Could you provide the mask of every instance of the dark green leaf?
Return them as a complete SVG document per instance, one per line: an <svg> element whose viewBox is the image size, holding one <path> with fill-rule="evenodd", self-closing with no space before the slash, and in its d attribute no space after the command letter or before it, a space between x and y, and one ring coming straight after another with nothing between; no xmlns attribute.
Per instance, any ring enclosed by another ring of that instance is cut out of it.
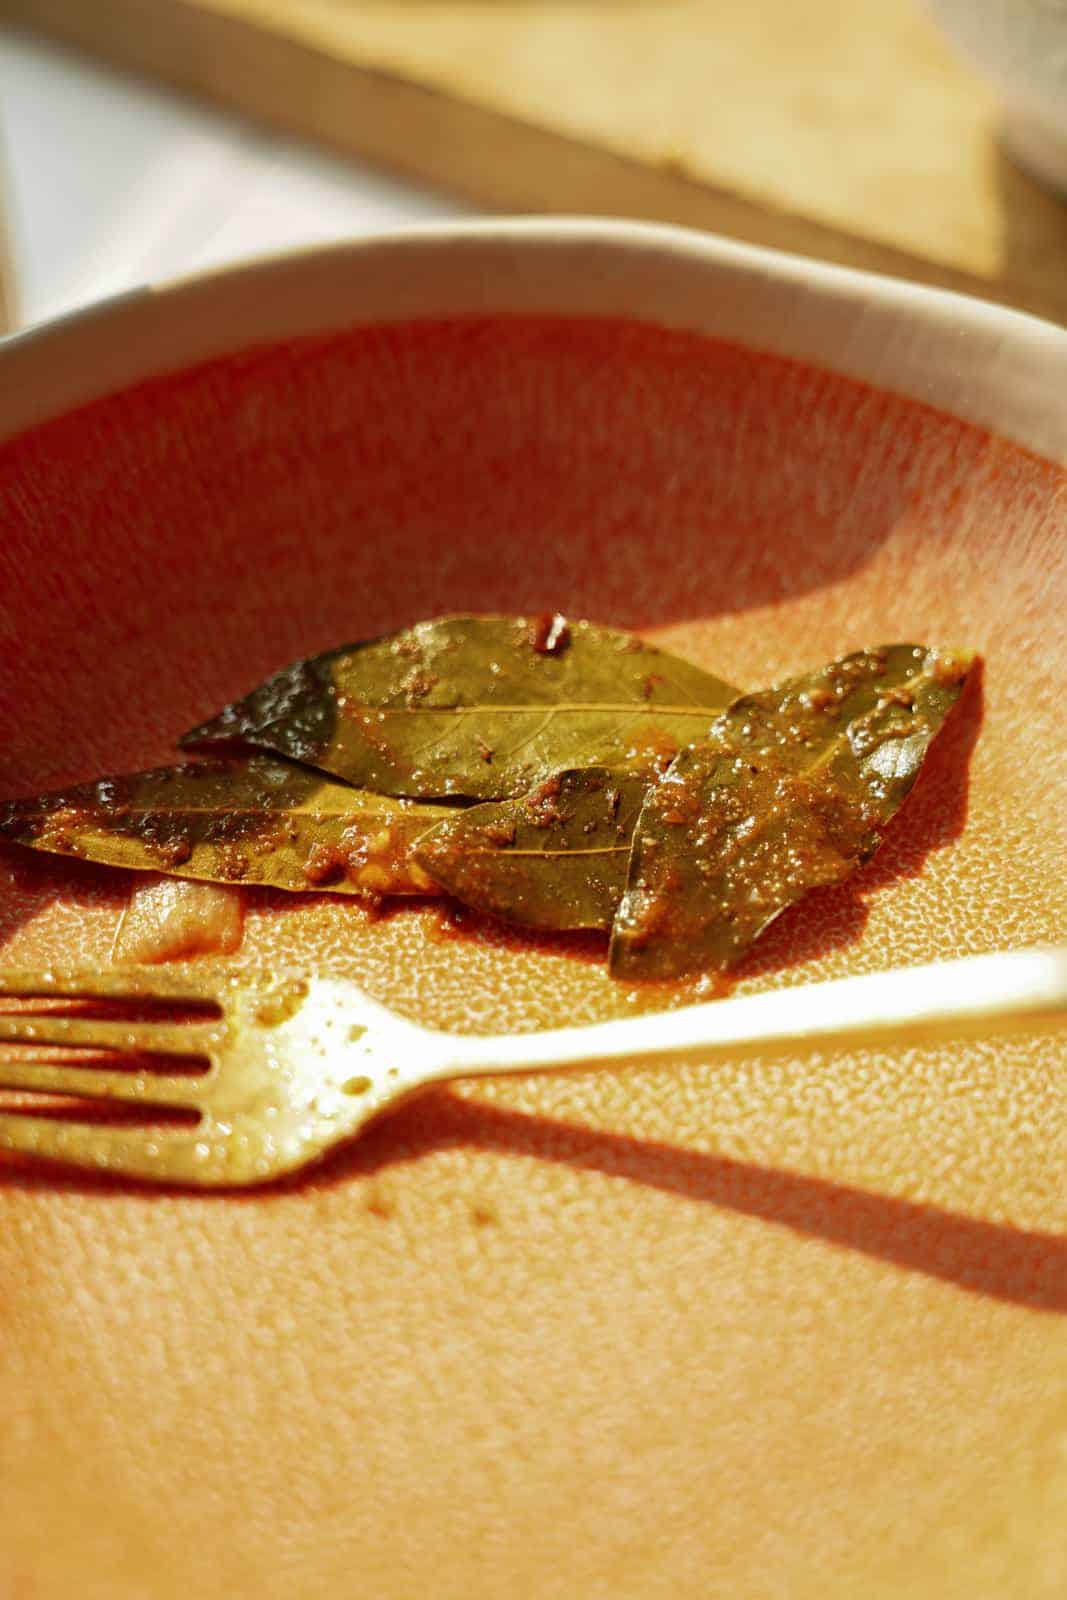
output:
<svg viewBox="0 0 1067 1600"><path fill-rule="evenodd" d="M715 717L739 692L715 677L630 635L560 618L457 617L421 623L399 633L291 665L182 740L187 748L234 744L267 748L378 793L419 797L512 798L525 793L552 773L570 767L633 763L646 769L664 766L683 745L704 736Z"/></svg>
<svg viewBox="0 0 1067 1600"><path fill-rule="evenodd" d="M347 894L418 894L439 892L412 858L415 839L449 812L445 807L421 805L362 792L302 768L265 756L183 764L87 784L43 797L0 804L0 839L120 867L151 870L194 879L265 884L288 890L328 889Z"/></svg>
<svg viewBox="0 0 1067 1600"><path fill-rule="evenodd" d="M900 645L857 654L772 689L740 699L717 721L707 741L682 752L649 795L637 826L628 884L613 927L610 967L618 977L660 979L733 964L774 917L813 888L842 880L877 849L881 832L913 784L930 743L961 691L973 658Z"/></svg>
<svg viewBox="0 0 1067 1600"><path fill-rule="evenodd" d="M472 907L524 925L555 930L610 927L626 881L632 835L649 779L627 770L591 767L560 772L520 799L479 805L456 813L419 840L416 861L449 892Z"/></svg>

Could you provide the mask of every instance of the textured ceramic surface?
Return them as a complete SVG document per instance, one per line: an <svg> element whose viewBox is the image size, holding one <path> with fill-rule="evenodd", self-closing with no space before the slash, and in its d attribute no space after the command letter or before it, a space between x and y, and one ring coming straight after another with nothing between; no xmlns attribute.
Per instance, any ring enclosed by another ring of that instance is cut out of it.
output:
<svg viewBox="0 0 1067 1600"><path fill-rule="evenodd" d="M151 1193L0 1164L0 1449L5 1576L37 1597L189 1594L614 1597L1059 1596L1067 1583L1067 1082L1061 1045L1016 1042L481 1087L416 1103L306 1183L240 1201ZM975 646L987 662L876 859L853 882L780 919L740 975L745 990L1062 936L1065 921L1062 708L1067 535L1067 334L997 310L656 229L540 225L455 232L315 255L127 301L0 353L0 702L2 795L165 758L174 736L288 658L448 609L561 609L636 628L747 686L874 641L909 637ZM678 1003L610 984L596 938L524 940L478 920L456 930L431 906L372 919L349 904L253 894L241 962L306 960L425 1020L472 1029L526 1028ZM0 855L0 961L104 960L128 886L118 873Z"/></svg>

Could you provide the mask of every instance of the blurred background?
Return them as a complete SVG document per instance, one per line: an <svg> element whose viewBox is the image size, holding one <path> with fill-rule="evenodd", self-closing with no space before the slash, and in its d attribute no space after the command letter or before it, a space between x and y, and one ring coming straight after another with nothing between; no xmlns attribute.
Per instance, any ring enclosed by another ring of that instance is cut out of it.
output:
<svg viewBox="0 0 1067 1600"><path fill-rule="evenodd" d="M962 289L1067 321L1067 0L739 0L0 0L2 311L6 326L27 325L151 280L261 252L421 222L509 211L590 212L677 221L759 243Z"/></svg>
<svg viewBox="0 0 1067 1600"><path fill-rule="evenodd" d="M5 208L8 239L9 318L29 324L147 281L292 244L308 244L414 221L447 218L467 209L442 196L265 130L140 77L128 75L23 29L0 31L0 99L6 155Z"/></svg>

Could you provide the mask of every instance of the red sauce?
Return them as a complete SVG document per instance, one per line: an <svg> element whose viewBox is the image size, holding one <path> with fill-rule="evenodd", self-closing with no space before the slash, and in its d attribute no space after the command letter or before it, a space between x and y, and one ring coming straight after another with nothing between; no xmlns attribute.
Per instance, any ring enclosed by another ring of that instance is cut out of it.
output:
<svg viewBox="0 0 1067 1600"><path fill-rule="evenodd" d="M530 635L532 647L537 654L554 655L562 654L570 643L571 633L570 627L565 617L560 614L546 613L534 618L530 626Z"/></svg>

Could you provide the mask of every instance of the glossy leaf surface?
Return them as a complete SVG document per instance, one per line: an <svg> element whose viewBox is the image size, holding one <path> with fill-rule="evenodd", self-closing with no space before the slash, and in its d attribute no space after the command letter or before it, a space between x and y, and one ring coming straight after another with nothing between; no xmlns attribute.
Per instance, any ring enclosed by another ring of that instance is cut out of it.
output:
<svg viewBox="0 0 1067 1600"><path fill-rule="evenodd" d="M561 618L454 617L424 622L396 634L295 663L182 739L187 748L235 744L269 749L376 792L399 797L492 799L519 797L552 773L571 767L630 763L646 770L665 767L681 747L704 736L717 715L739 693L733 686L631 635Z"/></svg>
<svg viewBox="0 0 1067 1600"><path fill-rule="evenodd" d="M216 882L265 884L290 891L320 889L352 895L437 893L410 853L417 838L449 812L444 807L418 805L362 792L302 768L266 756L186 763L83 785L50 795L0 805L0 839L112 865Z"/></svg>
<svg viewBox="0 0 1067 1600"><path fill-rule="evenodd" d="M858 653L762 693L742 697L717 721L708 740L682 752L650 792L637 827L628 884L613 927L611 970L622 977L660 979L733 964L774 917L813 888L841 881L874 852L884 829L917 777L927 750L961 691L973 659L907 644Z"/></svg>
<svg viewBox="0 0 1067 1600"><path fill-rule="evenodd" d="M625 770L591 767L555 774L521 799L479 805L457 812L420 839L415 859L449 892L469 906L523 925L554 930L610 927L626 882L632 836L649 780Z"/></svg>

